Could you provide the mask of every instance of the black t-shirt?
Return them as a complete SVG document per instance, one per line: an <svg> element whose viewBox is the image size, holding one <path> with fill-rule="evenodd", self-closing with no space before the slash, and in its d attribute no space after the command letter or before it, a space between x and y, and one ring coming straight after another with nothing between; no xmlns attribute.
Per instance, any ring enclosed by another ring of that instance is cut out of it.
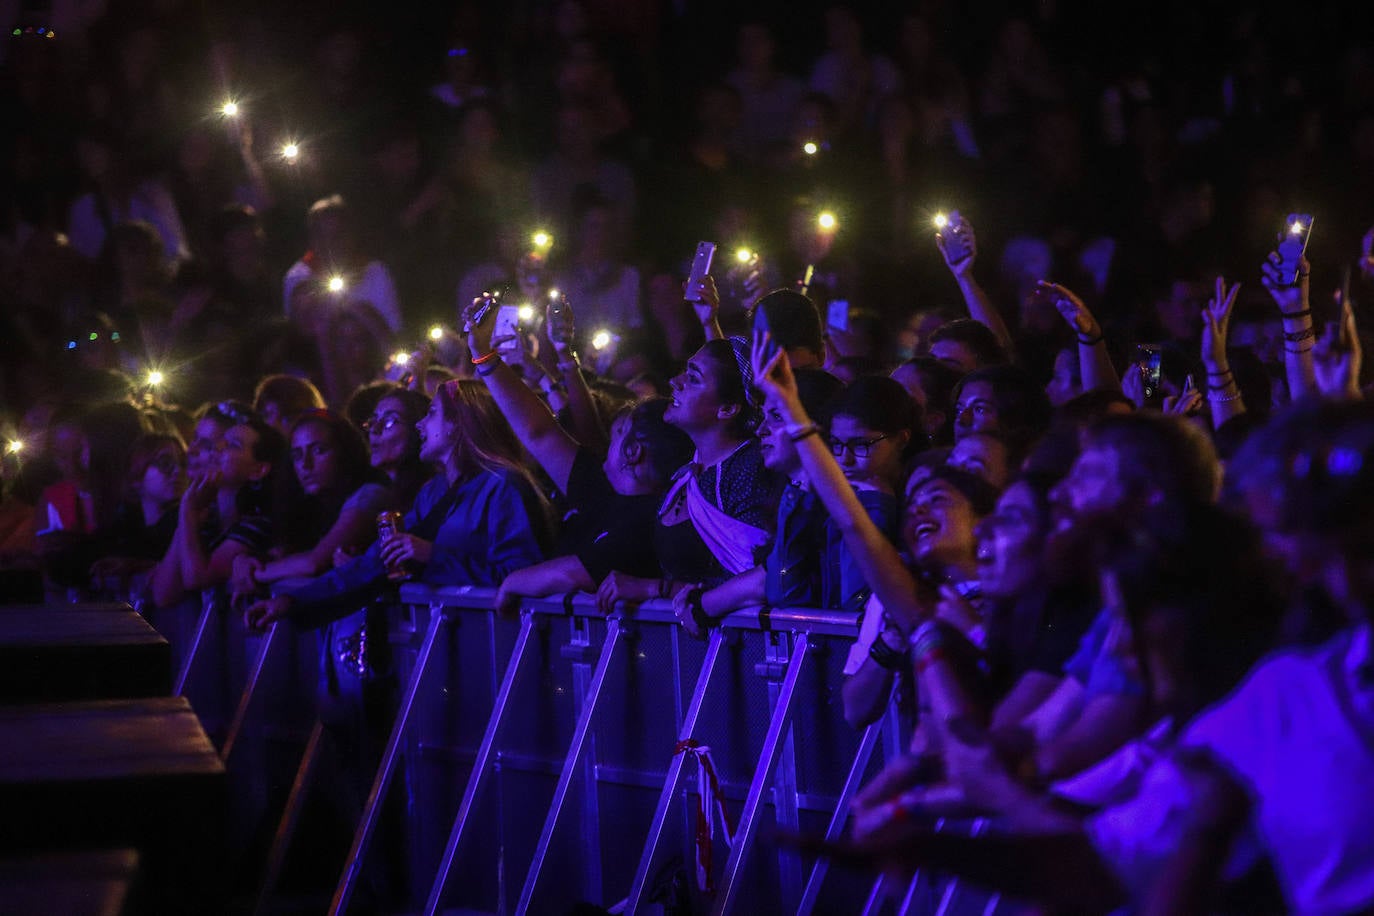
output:
<svg viewBox="0 0 1374 916"><path fill-rule="evenodd" d="M599 584L612 569L644 578L657 578L661 575L654 534L658 503L657 495L624 496L614 490L595 454L582 447L576 455L568 480L566 498L571 511L565 519L564 540L567 551L577 557L593 580Z"/></svg>

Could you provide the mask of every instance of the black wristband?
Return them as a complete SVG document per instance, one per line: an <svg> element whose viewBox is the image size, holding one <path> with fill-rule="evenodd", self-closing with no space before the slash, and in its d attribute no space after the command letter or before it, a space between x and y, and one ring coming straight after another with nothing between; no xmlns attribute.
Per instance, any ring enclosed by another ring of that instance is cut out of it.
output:
<svg viewBox="0 0 1374 916"><path fill-rule="evenodd" d="M1313 313L1311 307L1300 311L1287 313L1281 313L1281 318L1284 320L1295 319L1310 317Z"/></svg>
<svg viewBox="0 0 1374 916"><path fill-rule="evenodd" d="M1100 343L1104 340L1104 334L1100 333L1095 336L1080 334L1077 335L1077 340L1080 345L1087 346L1094 346Z"/></svg>
<svg viewBox="0 0 1374 916"><path fill-rule="evenodd" d="M881 667L890 671L900 670L904 666L906 659L906 652L899 650L893 649L882 637L880 632L869 647L869 655L872 660Z"/></svg>
<svg viewBox="0 0 1374 916"><path fill-rule="evenodd" d="M1291 343L1296 343L1315 338L1316 332L1314 327L1310 326L1302 330L1293 332L1286 332L1282 335L1285 341Z"/></svg>
<svg viewBox="0 0 1374 916"><path fill-rule="evenodd" d="M700 586L695 586L688 592L686 600L694 621L700 629L707 629L712 625L712 619L704 612L703 601L704 588Z"/></svg>
<svg viewBox="0 0 1374 916"><path fill-rule="evenodd" d="M479 377L486 377L493 373L500 366L504 364L499 358L497 360L475 366L474 371Z"/></svg>

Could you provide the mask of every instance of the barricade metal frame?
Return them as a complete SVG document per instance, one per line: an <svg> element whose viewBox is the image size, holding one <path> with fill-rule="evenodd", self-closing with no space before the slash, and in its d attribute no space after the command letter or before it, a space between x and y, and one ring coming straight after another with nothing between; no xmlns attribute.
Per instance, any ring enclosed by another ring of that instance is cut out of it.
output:
<svg viewBox="0 0 1374 916"><path fill-rule="evenodd" d="M842 837L853 796L879 759L905 746L894 710L863 731L845 767L834 767L835 795L804 796L799 788L797 735L793 728L803 676L814 675L824 643L847 645L857 634L858 614L803 609L753 610L731 614L709 632L696 676L682 668L682 633L669 601L650 601L603 618L591 596L581 594L523 601L509 656L502 658L497 648L493 590L467 587L434 589L408 584L401 591L402 619L415 632L398 634L417 654L331 903L330 914L347 914L361 883L367 858L376 840L388 792L395 786L408 752L409 732L426 702L427 678L451 636L461 630L458 615L488 614L481 653L491 666L492 704L481 735L427 895L422 895L424 876L413 890L427 914L439 913L448 887L464 862L463 851L479 830L482 802L502 764L502 736L517 710L514 700L520 685L536 673L536 635L561 619L570 629L559 655L571 664L571 700L576 715L531 860L504 864L524 870L514 914L538 912L541 879L549 876L554 836L568 819L566 807L580 805L578 841L587 854L577 878L581 897L609 904L620 892L603 884L598 793L621 778L601 771L596 754L597 715L612 667L644 626L665 628L679 680L672 707L677 740L694 739L706 723L708 694L722 689L722 658L728 645L739 650L741 640L763 640L763 660L753 671L767 682L767 728L749 751L752 760L735 830L714 897L705 901L714 915L741 911L745 898L755 841L769 805L780 830L800 830L802 810L826 815L825 837ZM617 911L634 914L647 906L650 880L665 857L665 834L677 811L684 826L681 850L690 864L684 804L695 791L682 783L687 757L662 748L662 784L654 777L657 797L628 890ZM324 727L315 720L266 863L256 911L267 912L318 763ZM963 911L952 904L964 893L955 883L919 873L903 887L882 876L852 897L857 911L910 913L938 898L938 912ZM823 857L808 863L796 849L778 849L765 874L777 874L769 893L779 912L816 912L830 868ZM255 725L250 714L263 703L263 671L271 656L297 644L299 636L283 625L265 636L253 657L221 752L227 763ZM184 689L193 667L210 664L205 647L216 609L206 602L177 682ZM995 896L972 901L992 915L1002 902ZM504 881L498 881L498 912L508 912ZM506 758L505 766L529 766L517 755Z"/></svg>

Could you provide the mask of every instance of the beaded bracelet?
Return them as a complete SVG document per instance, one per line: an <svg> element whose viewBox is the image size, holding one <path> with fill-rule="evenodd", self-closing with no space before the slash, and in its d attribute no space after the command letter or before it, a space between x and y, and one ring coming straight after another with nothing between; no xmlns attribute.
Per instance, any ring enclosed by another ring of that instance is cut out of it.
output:
<svg viewBox="0 0 1374 916"><path fill-rule="evenodd" d="M897 671L905 664L906 654L902 651L893 648L883 638L880 632L869 647L869 656L881 667L890 671Z"/></svg>
<svg viewBox="0 0 1374 916"><path fill-rule="evenodd" d="M1207 392L1207 398L1210 402L1217 403L1224 403L1236 401L1242 399L1242 393L1238 390L1231 394L1226 394L1224 389Z"/></svg>

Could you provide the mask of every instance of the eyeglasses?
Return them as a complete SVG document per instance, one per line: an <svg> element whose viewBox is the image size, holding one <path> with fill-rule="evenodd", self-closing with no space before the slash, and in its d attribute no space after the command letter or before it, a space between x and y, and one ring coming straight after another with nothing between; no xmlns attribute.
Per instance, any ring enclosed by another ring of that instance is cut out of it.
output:
<svg viewBox="0 0 1374 916"><path fill-rule="evenodd" d="M890 437L886 435L881 435L872 439L860 439L842 440L834 438L829 439L831 450L835 457L842 457L847 448L855 458L863 459L869 457L873 446L879 442Z"/></svg>
<svg viewBox="0 0 1374 916"><path fill-rule="evenodd" d="M361 428L365 434L370 435L375 431L379 434L390 430L403 421L399 413L389 412L379 417L372 417L362 423Z"/></svg>

